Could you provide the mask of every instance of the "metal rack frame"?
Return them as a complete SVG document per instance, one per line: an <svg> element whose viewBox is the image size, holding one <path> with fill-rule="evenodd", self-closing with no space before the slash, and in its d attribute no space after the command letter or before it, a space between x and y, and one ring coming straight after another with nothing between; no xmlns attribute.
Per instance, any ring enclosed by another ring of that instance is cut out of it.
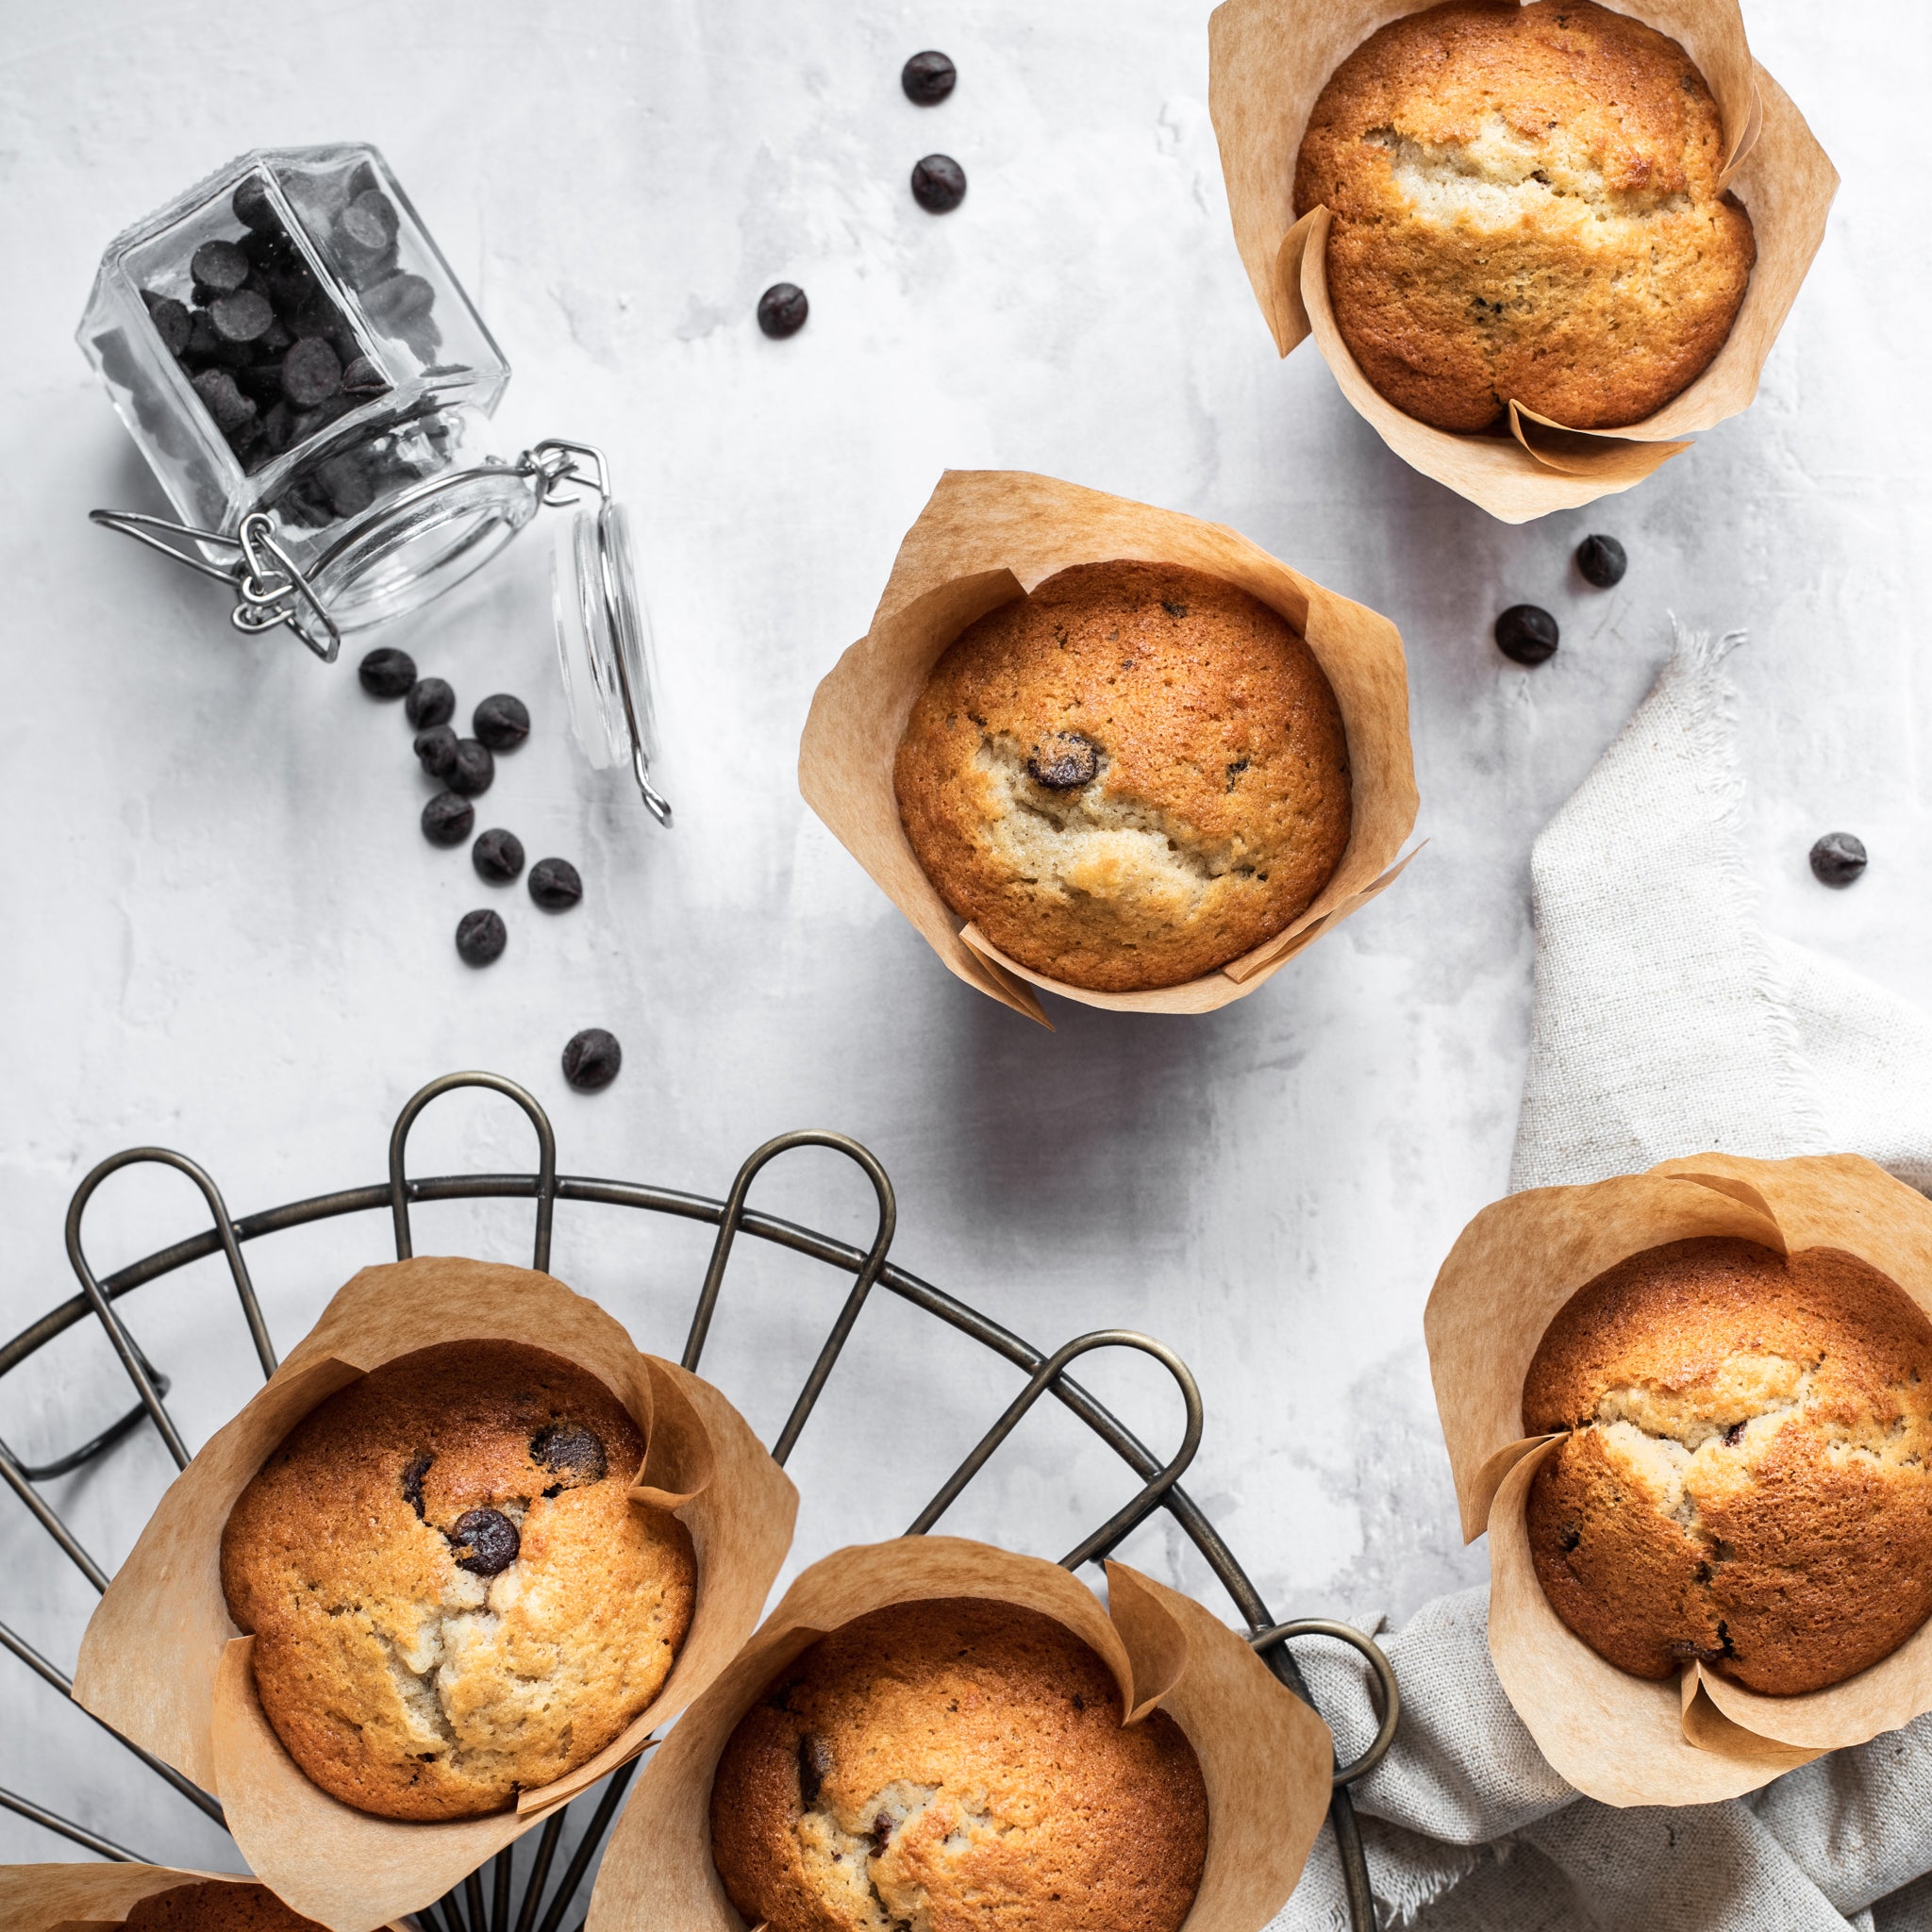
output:
<svg viewBox="0 0 1932 1932"><path fill-rule="evenodd" d="M1362 1843L1348 1788L1387 1754L1401 1716L1393 1670L1373 1640L1351 1626L1315 1618L1277 1623L1214 1525L1178 1483L1199 1446L1204 1420L1200 1392L1184 1361L1162 1343L1131 1330L1098 1330L1045 1353L964 1303L888 1261L897 1219L893 1189L882 1166L863 1145L841 1134L808 1129L774 1138L745 1159L724 1201L642 1184L558 1174L554 1128L535 1097L502 1075L466 1071L426 1084L404 1107L391 1134L388 1181L308 1198L233 1220L212 1177L188 1158L159 1147L133 1147L100 1162L76 1188L66 1219L66 1252L83 1291L0 1346L0 1381L63 1332L92 1316L103 1325L139 1400L90 1442L43 1464L26 1466L0 1441L0 1475L65 1556L102 1592L110 1581L37 1488L105 1454L147 1421L181 1468L191 1455L165 1406L169 1381L135 1342L114 1305L135 1290L217 1252L225 1257L264 1377L274 1374L277 1360L243 1255L244 1244L275 1233L352 1213L389 1209L398 1259L411 1256L410 1204L468 1199L527 1199L535 1202L534 1268L547 1272L556 1203L573 1201L621 1207L711 1224L718 1228L681 1358L685 1370L698 1370L737 1238L747 1234L850 1275L852 1282L771 1452L782 1466L797 1442L874 1289L880 1288L1009 1361L1027 1376L1024 1386L908 1527L908 1535L930 1531L1044 1393L1067 1407L1142 1480L1139 1493L1060 1560L1069 1571L1103 1557L1156 1510L1167 1511L1226 1591L1257 1651L1285 1686L1314 1708L1314 1701L1288 1646L1296 1637L1328 1636L1355 1648L1372 1668L1381 1720L1374 1742L1349 1765L1336 1767L1330 1814L1355 1932L1374 1932L1375 1919ZM529 1835L519 1898L514 1844L416 1917L422 1932L558 1932L637 1768L635 1758ZM213 1225L98 1279L80 1239L88 1203L109 1174L142 1162L183 1173L203 1193ZM408 1178L408 1131L431 1101L461 1088L507 1095L526 1114L539 1142L537 1172ZM854 1162L873 1185L879 1214L867 1249L749 1208L752 1182L777 1157L803 1146L828 1149ZM1117 1346L1143 1352L1166 1368L1185 1404L1182 1443L1164 1462L1066 1372L1081 1355ZM109 1859L140 1861L140 1855L22 1796L0 1789L0 1805ZM225 1823L218 1800L106 1725L101 1727L217 1824ZM70 1700L71 1680L1 1622L0 1645ZM554 1889L549 1884L569 1813L591 1812Z"/></svg>

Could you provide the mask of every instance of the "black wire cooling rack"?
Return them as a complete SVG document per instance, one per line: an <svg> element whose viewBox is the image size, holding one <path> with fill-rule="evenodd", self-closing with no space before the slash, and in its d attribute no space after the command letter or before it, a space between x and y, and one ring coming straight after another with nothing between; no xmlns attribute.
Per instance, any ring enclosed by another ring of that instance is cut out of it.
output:
<svg viewBox="0 0 1932 1932"><path fill-rule="evenodd" d="M681 1359L684 1369L697 1371L737 1238L744 1234L816 1260L852 1281L771 1454L782 1465L797 1442L874 1289L879 1287L1007 1359L1027 1378L1013 1400L908 1527L910 1535L930 1531L1043 1393L1069 1408L1142 1480L1139 1493L1061 1560L1069 1571L1101 1559L1156 1510L1164 1510L1190 1539L1231 1598L1256 1649L1281 1681L1312 1707L1314 1701L1288 1646L1295 1637L1326 1636L1355 1647L1371 1665L1381 1722L1373 1743L1351 1764L1336 1767L1330 1809L1354 1932L1374 1932L1375 1921L1362 1842L1347 1788L1387 1753L1400 1718L1399 1692L1388 1659L1363 1632L1323 1619L1277 1623L1215 1527L1179 1484L1203 1435L1203 1405L1191 1371L1165 1344L1130 1330L1096 1330L1047 1354L965 1304L888 1261L897 1213L887 1173L867 1148L841 1134L808 1129L771 1140L746 1158L724 1201L642 1184L558 1174L553 1125L534 1096L504 1076L475 1072L450 1074L421 1089L400 1111L390 1140L388 1182L310 1197L234 1221L210 1175L185 1156L153 1146L129 1149L99 1163L75 1191L66 1221L67 1254L83 1290L0 1347L0 1382L50 1341L92 1314L103 1325L140 1400L92 1441L42 1465L25 1466L0 1441L0 1474L51 1539L99 1591L110 1581L36 1487L93 1461L148 1421L180 1467L191 1456L164 1404L170 1383L135 1343L113 1305L133 1291L218 1252L225 1257L264 1376L277 1362L243 1254L244 1244L288 1229L358 1212L390 1210L398 1259L411 1256L410 1204L449 1200L527 1199L535 1202L534 1268L547 1272L556 1203L570 1201L622 1207L711 1224L718 1229ZM423 1932L558 1932L603 1844L636 1768L633 1759L415 1917ZM80 1234L90 1198L112 1173L145 1162L183 1173L204 1194L213 1225L98 1280L87 1261ZM512 1099L529 1119L540 1145L538 1172L408 1179L405 1161L409 1129L432 1100L464 1087L489 1090ZM874 1189L879 1216L871 1246L862 1249L747 1207L753 1180L776 1157L802 1147L828 1148L857 1164ZM1079 1356L1119 1346L1152 1356L1172 1375L1186 1407L1182 1444L1163 1462L1066 1371ZM0 1805L111 1860L140 1860L139 1854L25 1797L0 1789ZM105 1725L101 1727L209 1819L224 1823L219 1800ZM72 1699L71 1680L2 1622L0 1644L57 1691ZM579 1827L560 1875L551 1882L570 1820Z"/></svg>

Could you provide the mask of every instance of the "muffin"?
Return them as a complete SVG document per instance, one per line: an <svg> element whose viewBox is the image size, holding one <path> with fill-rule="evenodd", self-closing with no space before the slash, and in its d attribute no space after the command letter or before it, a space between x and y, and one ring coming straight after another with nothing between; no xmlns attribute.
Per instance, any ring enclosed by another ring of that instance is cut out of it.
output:
<svg viewBox="0 0 1932 1932"><path fill-rule="evenodd" d="M1472 433L1500 424L1509 400L1572 428L1610 429L1644 420L1701 375L1729 337L1757 254L1750 216L1717 182L1726 156L1723 120L1705 80L1679 44L1641 22L1584 0L1453 0L1385 25L1344 60L1320 94L1300 148L1293 188L1297 217L1324 203L1332 211L1326 277L1337 327L1371 383L1397 409L1441 429Z"/></svg>
<svg viewBox="0 0 1932 1932"><path fill-rule="evenodd" d="M1194 1752L1177 1724L1160 1710L1125 1728L1115 1677L1099 1657L1061 1624L1035 1611L977 1598L898 1604L859 1617L812 1646L774 1680L734 1730L718 1765L710 1799L711 1851L726 1893L748 1923L776 1932L960 1932L995 1924L1046 1932L1175 1932L1190 1912L1205 1863L1208 1824L1205 1785Z"/></svg>
<svg viewBox="0 0 1932 1932"><path fill-rule="evenodd" d="M133 1905L123 1923L129 1932L323 1932L316 1923L296 1913L263 1885L196 1881L152 1894Z"/></svg>
<svg viewBox="0 0 1932 1932"><path fill-rule="evenodd" d="M266 1717L296 1763L324 1790L362 1811L409 1821L455 1819L509 1807L521 1790L552 1783L609 1744L661 1689L691 1620L696 1571L690 1533L670 1513L628 1500L646 1444L629 1411L598 1379L568 1361L521 1343L479 1341L440 1344L392 1360L330 1397L304 1419L262 1466L235 1505L221 1538L221 1584L235 1624L255 1636L255 1681Z"/></svg>
<svg viewBox="0 0 1932 1932"><path fill-rule="evenodd" d="M1754 1691L1790 1695L1834 1685L1887 1657L1932 1614L1932 1323L1898 1285L1864 1260L1821 1247L1785 1257L1745 1240L1707 1238L1674 1242L1632 1257L1579 1289L1551 1323L1524 1377L1524 1433L1568 1432L1531 1479L1526 1525L1535 1571L1553 1609L1576 1635L1607 1661L1645 1678L1670 1677L1693 1657Z"/></svg>
<svg viewBox="0 0 1932 1932"><path fill-rule="evenodd" d="M949 907L1020 964L1072 985L1113 993L1173 986L1209 973L1280 932L1317 897L1340 862L1351 831L1348 750L1337 700L1307 643L1282 617L1241 589L1187 567L1115 560L1066 569L968 626L939 659L913 708L894 761L900 817L920 864Z"/></svg>

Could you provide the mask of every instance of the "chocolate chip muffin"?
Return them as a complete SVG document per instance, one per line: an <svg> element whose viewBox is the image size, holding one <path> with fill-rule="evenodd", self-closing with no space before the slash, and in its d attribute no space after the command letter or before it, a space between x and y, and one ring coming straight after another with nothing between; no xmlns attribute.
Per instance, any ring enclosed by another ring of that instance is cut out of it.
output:
<svg viewBox="0 0 1932 1932"><path fill-rule="evenodd" d="M1124 1728L1116 1680L1098 1656L1064 1626L1041 1613L976 1598L898 1604L857 1619L798 1657L742 1718L721 1757L709 1804L713 1858L729 1898L747 1922L778 1932L954 1932L992 1925L1026 1926L1028 1932L1175 1932L1190 1912L1204 1866L1208 1826L1205 1784L1193 1751L1176 1723L1161 1711Z"/></svg>
<svg viewBox="0 0 1932 1932"><path fill-rule="evenodd" d="M691 1620L696 1571L690 1533L670 1513L628 1500L646 1445L628 1410L599 1380L566 1360L520 1343L479 1341L442 1344L394 1359L327 1399L296 1426L239 1498L222 1535L222 1587L236 1624L256 1637L254 1673L264 1713L294 1760L322 1790L362 1811L407 1821L458 1818L508 1807L521 1790L552 1783L612 1741L661 1689Z"/></svg>
<svg viewBox="0 0 1932 1932"><path fill-rule="evenodd" d="M132 1906L123 1923L129 1932L324 1932L314 1922L299 1915L261 1884L196 1881L150 1895Z"/></svg>
<svg viewBox="0 0 1932 1932"><path fill-rule="evenodd" d="M1557 1616L1601 1657L1644 1678L1669 1677L1693 1657L1754 1691L1787 1695L1833 1686L1889 1655L1932 1614L1932 1322L1895 1282L1853 1255L1818 1247L1789 1257L1742 1240L1708 1238L1675 1242L1634 1256L1580 1288L1550 1324L1524 1379L1523 1418L1525 1433L1569 1432L1531 1479L1526 1522L1535 1572Z"/></svg>
<svg viewBox="0 0 1932 1932"><path fill-rule="evenodd" d="M1293 188L1297 216L1325 203L1333 216L1325 266L1337 327L1372 385L1401 411L1445 431L1479 431L1502 422L1508 400L1574 428L1612 429L1644 420L1701 375L1730 335L1757 255L1750 217L1717 183L1726 156L1723 121L1705 80L1679 44L1641 22L1584 0L1453 0L1383 26L1339 67L1319 97L1301 145Z"/></svg>
<svg viewBox="0 0 1932 1932"><path fill-rule="evenodd" d="M1307 643L1281 616L1242 590L1197 571L1168 564L1113 561L1067 569L967 627L940 658L914 708L894 761L901 818L919 862L949 907L1020 964L1072 985L1114 993L1177 985L1216 969L1278 933L1314 900L1333 873L1350 839L1351 801L1347 742L1334 694Z"/></svg>

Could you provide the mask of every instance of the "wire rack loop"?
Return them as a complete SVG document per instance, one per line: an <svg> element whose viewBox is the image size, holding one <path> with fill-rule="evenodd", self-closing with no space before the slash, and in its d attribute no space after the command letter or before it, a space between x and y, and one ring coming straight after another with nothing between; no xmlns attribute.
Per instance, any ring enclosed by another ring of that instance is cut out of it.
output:
<svg viewBox="0 0 1932 1932"><path fill-rule="evenodd" d="M1325 1619L1303 1619L1278 1624L1250 1637L1251 1647L1263 1657L1275 1646L1300 1637L1320 1636L1344 1643L1357 1652L1369 1665L1376 1681L1381 1720L1377 1732L1370 1745L1350 1764L1337 1767L1332 1782L1338 1789L1351 1784L1377 1766L1393 1743L1402 1714L1401 1692L1391 1662L1373 1639L1352 1625Z"/></svg>
<svg viewBox="0 0 1932 1932"><path fill-rule="evenodd" d="M226 1259L265 1378L275 1373L276 1359L233 1224L220 1191L208 1173L185 1156L158 1146L126 1150L100 1162L82 1181L70 1203L65 1230L67 1256L89 1302L107 1333L139 1395L141 1407L150 1417L178 1469L185 1469L192 1457L164 1404L161 1381L133 1341L86 1258L81 1237L85 1212L98 1188L110 1174L136 1164L160 1164L187 1175L200 1191L210 1210L219 1245ZM123 1418L108 1435L132 1427L132 1416Z"/></svg>
<svg viewBox="0 0 1932 1932"><path fill-rule="evenodd" d="M437 1098L460 1089L473 1088L502 1093L515 1102L529 1120L538 1137L540 1162L535 1196L537 1203L532 1266L538 1273L549 1272L557 1183L556 1136L546 1112L527 1090L503 1076L480 1071L465 1071L441 1076L420 1089L402 1108L391 1132L389 1152L390 1197L398 1261L413 1257L413 1246L408 1208L411 1189L407 1179L406 1158L408 1137L418 1117Z"/></svg>

